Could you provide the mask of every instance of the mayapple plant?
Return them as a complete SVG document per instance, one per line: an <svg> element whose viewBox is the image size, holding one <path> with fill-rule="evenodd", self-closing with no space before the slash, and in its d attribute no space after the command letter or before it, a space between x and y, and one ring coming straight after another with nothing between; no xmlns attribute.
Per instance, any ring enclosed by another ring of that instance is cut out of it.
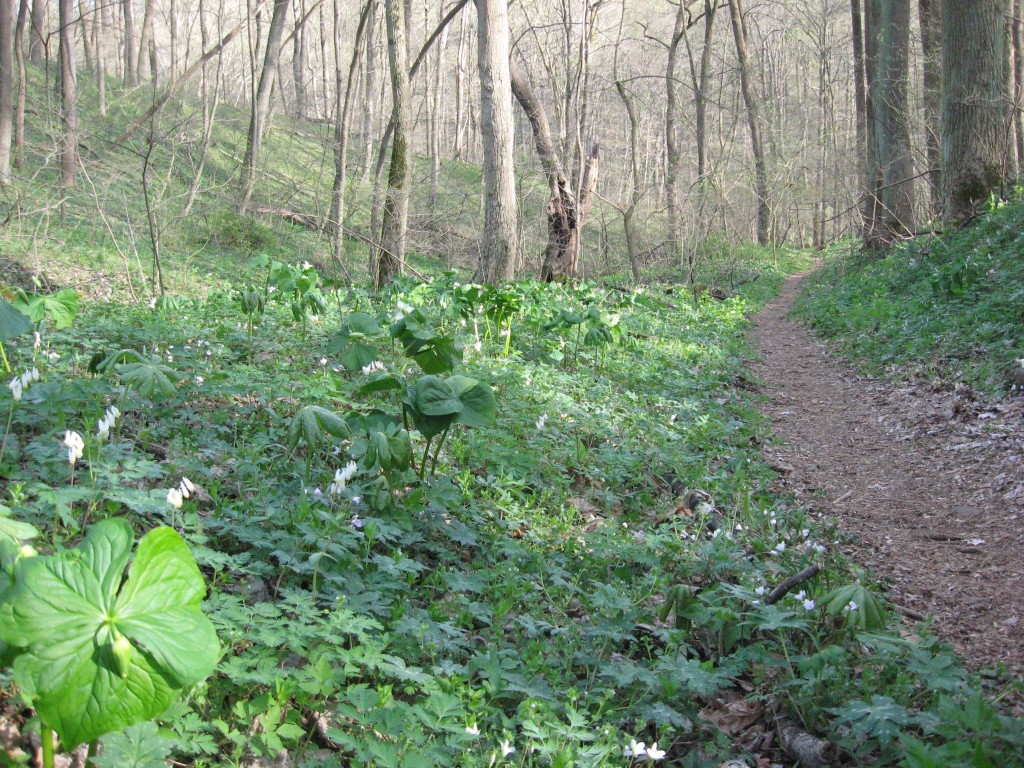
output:
<svg viewBox="0 0 1024 768"><path fill-rule="evenodd" d="M75 548L44 556L19 557L0 582L0 639L9 646L6 656L13 654L13 676L24 699L35 709L42 726L43 768L53 768L53 731L67 750L89 741L94 746L101 736L159 716L185 691L205 679L213 670L221 651L214 627L199 606L206 592L203 579L188 547L176 531L166 526L153 529L140 539L132 561L133 529L124 519L107 519L95 524Z"/></svg>

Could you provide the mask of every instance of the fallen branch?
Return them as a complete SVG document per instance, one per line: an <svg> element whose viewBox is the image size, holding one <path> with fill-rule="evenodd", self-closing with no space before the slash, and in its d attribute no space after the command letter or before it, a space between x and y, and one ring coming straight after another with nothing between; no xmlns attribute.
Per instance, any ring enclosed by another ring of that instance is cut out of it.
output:
<svg viewBox="0 0 1024 768"><path fill-rule="evenodd" d="M815 564L792 576L786 579L773 589L770 594L766 597L764 602L769 605L775 603L783 597L794 587L814 577L820 570L820 566Z"/></svg>
<svg viewBox="0 0 1024 768"><path fill-rule="evenodd" d="M788 718L781 717L776 719L776 728L780 747L803 768L826 768L831 760L835 760L838 755L836 747L828 741L821 740L807 732Z"/></svg>

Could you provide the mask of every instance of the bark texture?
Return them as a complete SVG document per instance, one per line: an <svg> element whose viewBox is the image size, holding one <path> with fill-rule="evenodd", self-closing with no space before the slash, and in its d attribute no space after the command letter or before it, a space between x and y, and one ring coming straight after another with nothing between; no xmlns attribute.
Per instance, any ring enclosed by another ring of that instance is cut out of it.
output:
<svg viewBox="0 0 1024 768"><path fill-rule="evenodd" d="M942 41L944 88L942 131L943 197L945 219L961 223L973 216L979 204L1002 190L1007 164L1007 56L1004 17L1009 8L1005 0L960 0L943 3L942 13L943 31Z"/></svg>
<svg viewBox="0 0 1024 768"><path fill-rule="evenodd" d="M7 185L11 180L11 156L15 97L14 84L14 72L13 37L14 33L16 0L0 0L0 184Z"/></svg>
<svg viewBox="0 0 1024 768"><path fill-rule="evenodd" d="M940 141L942 106L942 67L941 16L943 0L919 0L919 19L921 31L924 125L928 168L926 178L928 182L930 199L930 212L933 217L939 217L942 211L941 154Z"/></svg>
<svg viewBox="0 0 1024 768"><path fill-rule="evenodd" d="M478 51L481 92L481 135L483 147L484 225L481 241L477 280L487 283L496 283L513 278L516 264L518 209L516 194L513 156L514 124L509 56L509 30L507 0L476 0L478 24Z"/></svg>
<svg viewBox="0 0 1024 768"><path fill-rule="evenodd" d="M580 227L587 204L593 192L598 167L599 147L595 142L589 155L580 185L584 195L578 200L553 143L550 125L542 105L522 71L512 62L510 66L512 91L530 122L537 151L552 193L545 209L548 221L548 240L541 269L540 279L547 282L576 278L578 268Z"/></svg>
<svg viewBox="0 0 1024 768"><path fill-rule="evenodd" d="M409 149L409 133L412 126L412 109L405 7L402 0L385 0L385 17L393 101L392 121L394 125L388 181L382 217L380 245L376 252L373 274L375 288L379 289L401 271L404 263L411 181Z"/></svg>

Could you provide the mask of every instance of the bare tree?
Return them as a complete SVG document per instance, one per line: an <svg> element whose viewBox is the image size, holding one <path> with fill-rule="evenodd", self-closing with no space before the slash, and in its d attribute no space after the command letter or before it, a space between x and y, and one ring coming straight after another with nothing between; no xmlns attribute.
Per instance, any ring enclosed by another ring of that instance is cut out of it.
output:
<svg viewBox="0 0 1024 768"><path fill-rule="evenodd" d="M476 0L478 24L478 49L481 91L481 135L483 146L484 222L476 277L482 282L495 283L513 278L516 261L518 210L516 195L513 156L514 123L509 58L510 49L507 0Z"/></svg>
<svg viewBox="0 0 1024 768"><path fill-rule="evenodd" d="M61 173L61 187L66 188L75 187L78 162L78 135L76 80L74 53L75 10L73 0L59 0L58 7L60 30L59 34L60 84L62 136L60 161Z"/></svg>
<svg viewBox="0 0 1024 768"><path fill-rule="evenodd" d="M408 60L407 23L404 0L385 0L384 4L393 102L392 116L393 132L387 190L385 194L379 247L375 249L371 270L375 288L379 289L403 269L404 262L411 183L409 139L412 121L412 103Z"/></svg>
<svg viewBox="0 0 1024 768"><path fill-rule="evenodd" d="M27 89L27 70L25 62L24 45L24 34L30 10L30 0L21 0L17 20L14 38L14 53L18 69L18 89L14 122L14 141L16 150L14 164L18 168L23 168L25 163L24 142L24 123Z"/></svg>
<svg viewBox="0 0 1024 768"><path fill-rule="evenodd" d="M14 63L13 50L15 26L15 12L16 0L0 0L0 185L8 185L11 180L11 154L15 97L14 86Z"/></svg>
<svg viewBox="0 0 1024 768"><path fill-rule="evenodd" d="M289 0L274 0L274 6L257 89L251 108L246 150L241 169L239 211L243 213L247 210L254 190L261 146L265 125L269 115L271 98L285 24L290 4Z"/></svg>
<svg viewBox="0 0 1024 768"><path fill-rule="evenodd" d="M1005 0L961 0L942 4L944 88L942 138L944 215L950 221L963 221L974 215L979 204L1002 190L1007 164L1007 56L1004 18L1008 8Z"/></svg>
<svg viewBox="0 0 1024 768"><path fill-rule="evenodd" d="M124 28L123 56L124 62L124 81L126 86L133 87L138 84L138 65L135 38L135 32L133 0L122 0L122 12Z"/></svg>
<svg viewBox="0 0 1024 768"><path fill-rule="evenodd" d="M581 177L583 194L578 200L553 142L549 123L542 105L525 76L515 63L511 61L510 70L512 91L531 124L535 145L549 184L551 196L545 208L548 224L548 239L540 274L541 280L548 282L576 278L578 270L580 229L596 183L600 147L594 142Z"/></svg>
<svg viewBox="0 0 1024 768"><path fill-rule="evenodd" d="M942 201L940 132L942 109L942 66L941 17L943 0L919 0L919 20L921 32L921 51L922 57L924 125L928 168L926 175L930 196L930 213L933 218L941 215Z"/></svg>
<svg viewBox="0 0 1024 768"><path fill-rule="evenodd" d="M741 0L730 0L730 12L738 62L742 93L745 104L755 169L755 193L757 200L757 240L763 247L771 242L771 202L769 198L768 175L757 100L754 92L747 52L747 33Z"/></svg>
<svg viewBox="0 0 1024 768"><path fill-rule="evenodd" d="M47 33L46 22L47 0L31 0L31 25L29 49L29 58L32 64L40 64L45 56L47 47Z"/></svg>

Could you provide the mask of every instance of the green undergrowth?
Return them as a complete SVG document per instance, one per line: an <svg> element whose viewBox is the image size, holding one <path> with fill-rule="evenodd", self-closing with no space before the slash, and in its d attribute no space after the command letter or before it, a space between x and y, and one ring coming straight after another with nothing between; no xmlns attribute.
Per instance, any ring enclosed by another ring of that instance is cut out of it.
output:
<svg viewBox="0 0 1024 768"><path fill-rule="evenodd" d="M843 350L863 364L867 371L899 376L923 375L968 383L995 394L1007 391L1014 383L1013 373L1024 353L1024 203L1017 199L996 205L966 228L910 241L893 249L885 258L873 259L844 247L834 251L818 274L808 280L809 289L798 300L796 312L826 338L835 338Z"/></svg>
<svg viewBox="0 0 1024 768"><path fill-rule="evenodd" d="M381 295L323 285L314 268L256 261L251 285L147 306L88 302L71 326L58 330L44 318L38 345L26 334L5 344L15 374L37 367L19 401L4 386L0 406L9 423L0 450L0 538L29 539L41 553L66 551L103 518L125 519L140 534L164 524L180 532L210 587L203 606L217 630L223 651L215 672L156 721L105 737L98 761L114 766L141 752L196 766L227 766L288 752L297 766L621 766L656 759L694 768L779 754L740 736L744 725L786 715L860 765L971 766L1003 764L1024 754L1024 732L934 638L908 636L873 588L832 550L833 532L780 494L758 448L765 437L743 368L750 302L741 296L693 304L685 292L515 283L495 289L463 284L450 274L425 285L403 280ZM815 563L823 569L773 605L765 604L770 588ZM27 718L10 673L3 673L7 718ZM27 552L5 545L3 579L16 579ZM144 640L124 662L160 666ZM75 458L68 430L82 434L81 458ZM34 525L35 538L8 523Z"/></svg>

